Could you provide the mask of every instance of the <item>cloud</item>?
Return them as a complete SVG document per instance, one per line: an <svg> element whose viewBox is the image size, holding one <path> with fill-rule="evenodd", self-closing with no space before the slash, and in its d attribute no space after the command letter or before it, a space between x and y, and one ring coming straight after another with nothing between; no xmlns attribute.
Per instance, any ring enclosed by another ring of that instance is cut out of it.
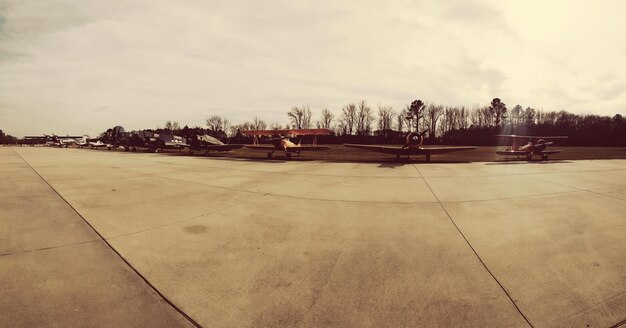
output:
<svg viewBox="0 0 626 328"><path fill-rule="evenodd" d="M619 15L622 4L612 1L562 11L561 6L536 2L502 3L498 1L400 1L388 3L373 1L281 1L265 2L231 1L223 2L189 1L172 2L145 0L101 2L84 0L0 1L0 115L4 130L17 135L42 133L52 128L59 133L96 133L119 123L129 129L156 127L171 119L186 125L202 125L209 115L222 114L234 122L243 122L257 116L269 122L287 123L286 111L292 106L308 105L318 114L324 107L337 112L344 105L364 99L373 105L390 105L399 110L414 99L449 105L487 104L495 96L507 103L553 110L590 111L610 115L624 110L626 99L622 91L626 77L620 74L606 75L626 69L625 57L618 47L625 26Z"/></svg>

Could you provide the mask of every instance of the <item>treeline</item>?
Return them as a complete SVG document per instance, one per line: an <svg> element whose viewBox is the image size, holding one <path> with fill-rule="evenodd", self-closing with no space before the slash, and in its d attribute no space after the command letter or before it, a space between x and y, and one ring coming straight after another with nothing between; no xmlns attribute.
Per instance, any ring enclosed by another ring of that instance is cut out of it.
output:
<svg viewBox="0 0 626 328"><path fill-rule="evenodd" d="M213 115L206 120L205 127L181 127L177 122L169 121L161 128L155 131L173 131L176 135L202 134L206 133L221 139L227 139L237 142L250 142L251 138L241 135L242 130L263 130L324 128L334 131L334 136L320 136L318 140L322 143L337 143L354 142L388 144L402 144L407 133L416 130L423 131L428 130L427 141L431 144L495 145L500 141L493 135L500 134L539 135L561 135L570 136L565 144L576 146L626 146L626 122L622 116L577 115L564 111L546 111L517 105L510 109L498 98L494 98L488 106L460 107L425 103L417 99L399 111L395 111L392 107L379 105L373 108L364 101L347 104L336 113L326 109L322 109L316 120L310 106L294 106L286 113L289 124L269 123L258 117L239 124L233 124L227 119L219 115Z"/></svg>
<svg viewBox="0 0 626 328"><path fill-rule="evenodd" d="M5 134L1 129L0 132L0 144L17 144L19 139L10 135Z"/></svg>

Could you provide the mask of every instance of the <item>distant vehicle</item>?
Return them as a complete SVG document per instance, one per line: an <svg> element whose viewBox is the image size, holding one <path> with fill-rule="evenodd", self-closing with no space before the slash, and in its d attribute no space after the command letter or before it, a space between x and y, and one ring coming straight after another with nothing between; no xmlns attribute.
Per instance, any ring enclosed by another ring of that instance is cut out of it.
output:
<svg viewBox="0 0 626 328"><path fill-rule="evenodd" d="M343 144L347 147L367 150L377 152L395 155L398 160L402 156L407 156L407 160L412 155L425 155L426 161L430 161L432 154L440 154L452 152L470 150L479 148L475 146L450 146L428 147L422 147L424 140L424 136L428 130L421 132L413 132L408 134L404 145L400 147L396 146L384 146L355 144Z"/></svg>
<svg viewBox="0 0 626 328"><path fill-rule="evenodd" d="M204 135L194 135L186 140L189 147L189 153L192 154L196 151L204 151L204 154L208 156L211 151L222 152L226 152L230 151L244 147L244 144L225 144L216 138L206 134Z"/></svg>
<svg viewBox="0 0 626 328"><path fill-rule="evenodd" d="M499 155L512 156L517 156L518 159L521 156L525 156L527 160L531 161L534 155L540 155L542 160L548 160L549 155L561 152L563 150L546 150L546 148L554 143L553 141L547 141L545 140L567 139L567 136L533 136L511 135L496 135L496 137L511 139L513 143L508 149L495 152ZM520 142L525 144L520 146Z"/></svg>
<svg viewBox="0 0 626 328"><path fill-rule="evenodd" d="M245 135L254 136L254 145L250 146L244 146L249 149L270 151L267 154L267 158L271 159L275 151L284 151L287 159L291 159L293 154L300 156L302 151L321 151L328 150L330 147L321 146L317 146L317 136L322 135L331 135L332 131L325 129L288 129L286 130L255 130L241 131L241 133ZM301 139L297 144L290 140L290 136L305 136L310 135L314 136L313 144L310 146L301 146ZM274 145L258 145L258 139L261 136L268 136L273 137L266 140Z"/></svg>

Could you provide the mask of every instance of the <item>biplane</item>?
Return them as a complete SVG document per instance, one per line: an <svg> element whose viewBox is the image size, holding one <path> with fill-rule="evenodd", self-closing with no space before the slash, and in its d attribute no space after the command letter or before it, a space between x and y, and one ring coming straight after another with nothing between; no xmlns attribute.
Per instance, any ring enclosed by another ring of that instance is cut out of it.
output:
<svg viewBox="0 0 626 328"><path fill-rule="evenodd" d="M331 135L333 131L326 129L288 129L284 130L253 130L241 131L242 135L254 136L254 144L250 146L246 145L245 148L256 150L263 150L268 151L267 156L268 160L272 158L275 151L284 151L287 159L291 159L293 153L300 157L301 151L321 151L328 150L330 147L321 146L317 146L317 136L322 135ZM300 139L297 144L290 140L290 136L307 136L309 135L314 136L313 142L311 146L303 146ZM259 145L259 136L269 136L270 138L266 140L273 145Z"/></svg>
<svg viewBox="0 0 626 328"><path fill-rule="evenodd" d="M403 156L407 156L407 160L412 155L425 155L426 161L430 161L432 154L439 154L469 150L479 148L475 146L443 146L423 147L424 137L428 130L418 133L420 132L412 132L408 134L405 140L405 144L401 147L397 146L382 146L374 145L352 144L343 144L347 147L361 149L376 152L395 155L398 160Z"/></svg>
<svg viewBox="0 0 626 328"><path fill-rule="evenodd" d="M204 151L204 154L208 156L211 151L224 152L230 151L244 147L244 144L225 144L218 139L209 135L194 135L191 137L187 138L187 143L189 146L189 153L193 155L194 151Z"/></svg>
<svg viewBox="0 0 626 328"><path fill-rule="evenodd" d="M531 161L534 155L540 155L542 160L548 160L549 155L561 152L563 150L546 150L547 147L555 143L552 141L547 141L545 140L567 139L567 136L533 136L511 135L496 135L496 137L510 139L514 142L509 148L500 151L496 151L496 154L508 156L525 156L527 160Z"/></svg>

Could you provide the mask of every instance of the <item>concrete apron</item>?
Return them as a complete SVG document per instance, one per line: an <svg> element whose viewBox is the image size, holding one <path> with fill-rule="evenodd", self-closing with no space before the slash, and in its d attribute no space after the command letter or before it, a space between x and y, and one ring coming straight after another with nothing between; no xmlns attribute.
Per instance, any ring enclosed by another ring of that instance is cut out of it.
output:
<svg viewBox="0 0 626 328"><path fill-rule="evenodd" d="M626 160L525 163L414 164L384 165L350 163L276 162L65 149L19 148L14 149L132 265L164 296L198 323L206 327L277 326L342 326L365 327L394 326L536 327L611 326L626 318L626 219ZM80 228L80 217L63 206L63 200L45 184L38 183L11 149L2 149L0 158L24 169L0 170L0 174L18 182L0 187L3 196L15 192L15 199L26 199L24 204L7 197L0 208L14 208L15 213L2 218L22 217L1 240L10 240L1 246L13 255L0 257L11 281L26 270L35 270L44 281L51 273L38 262L28 262L20 272L9 259L22 257L20 250L92 241L82 244L107 249L94 233L83 238L72 229L59 228L71 216ZM80 253L69 258L100 264L106 272L125 265L118 260L108 263ZM36 288L3 289L5 299L23 298L22 305L37 298L21 290ZM60 313L67 308L52 301L40 305L51 312ZM47 215L18 214L24 207ZM164 321L146 311L135 315ZM31 313L33 309L13 302L12 306ZM96 288L107 289L106 282L96 282ZM71 247L67 246L56 250L66 255ZM151 304L163 305L156 294ZM68 270L68 280L78 274ZM145 287L140 278L133 284Z"/></svg>

